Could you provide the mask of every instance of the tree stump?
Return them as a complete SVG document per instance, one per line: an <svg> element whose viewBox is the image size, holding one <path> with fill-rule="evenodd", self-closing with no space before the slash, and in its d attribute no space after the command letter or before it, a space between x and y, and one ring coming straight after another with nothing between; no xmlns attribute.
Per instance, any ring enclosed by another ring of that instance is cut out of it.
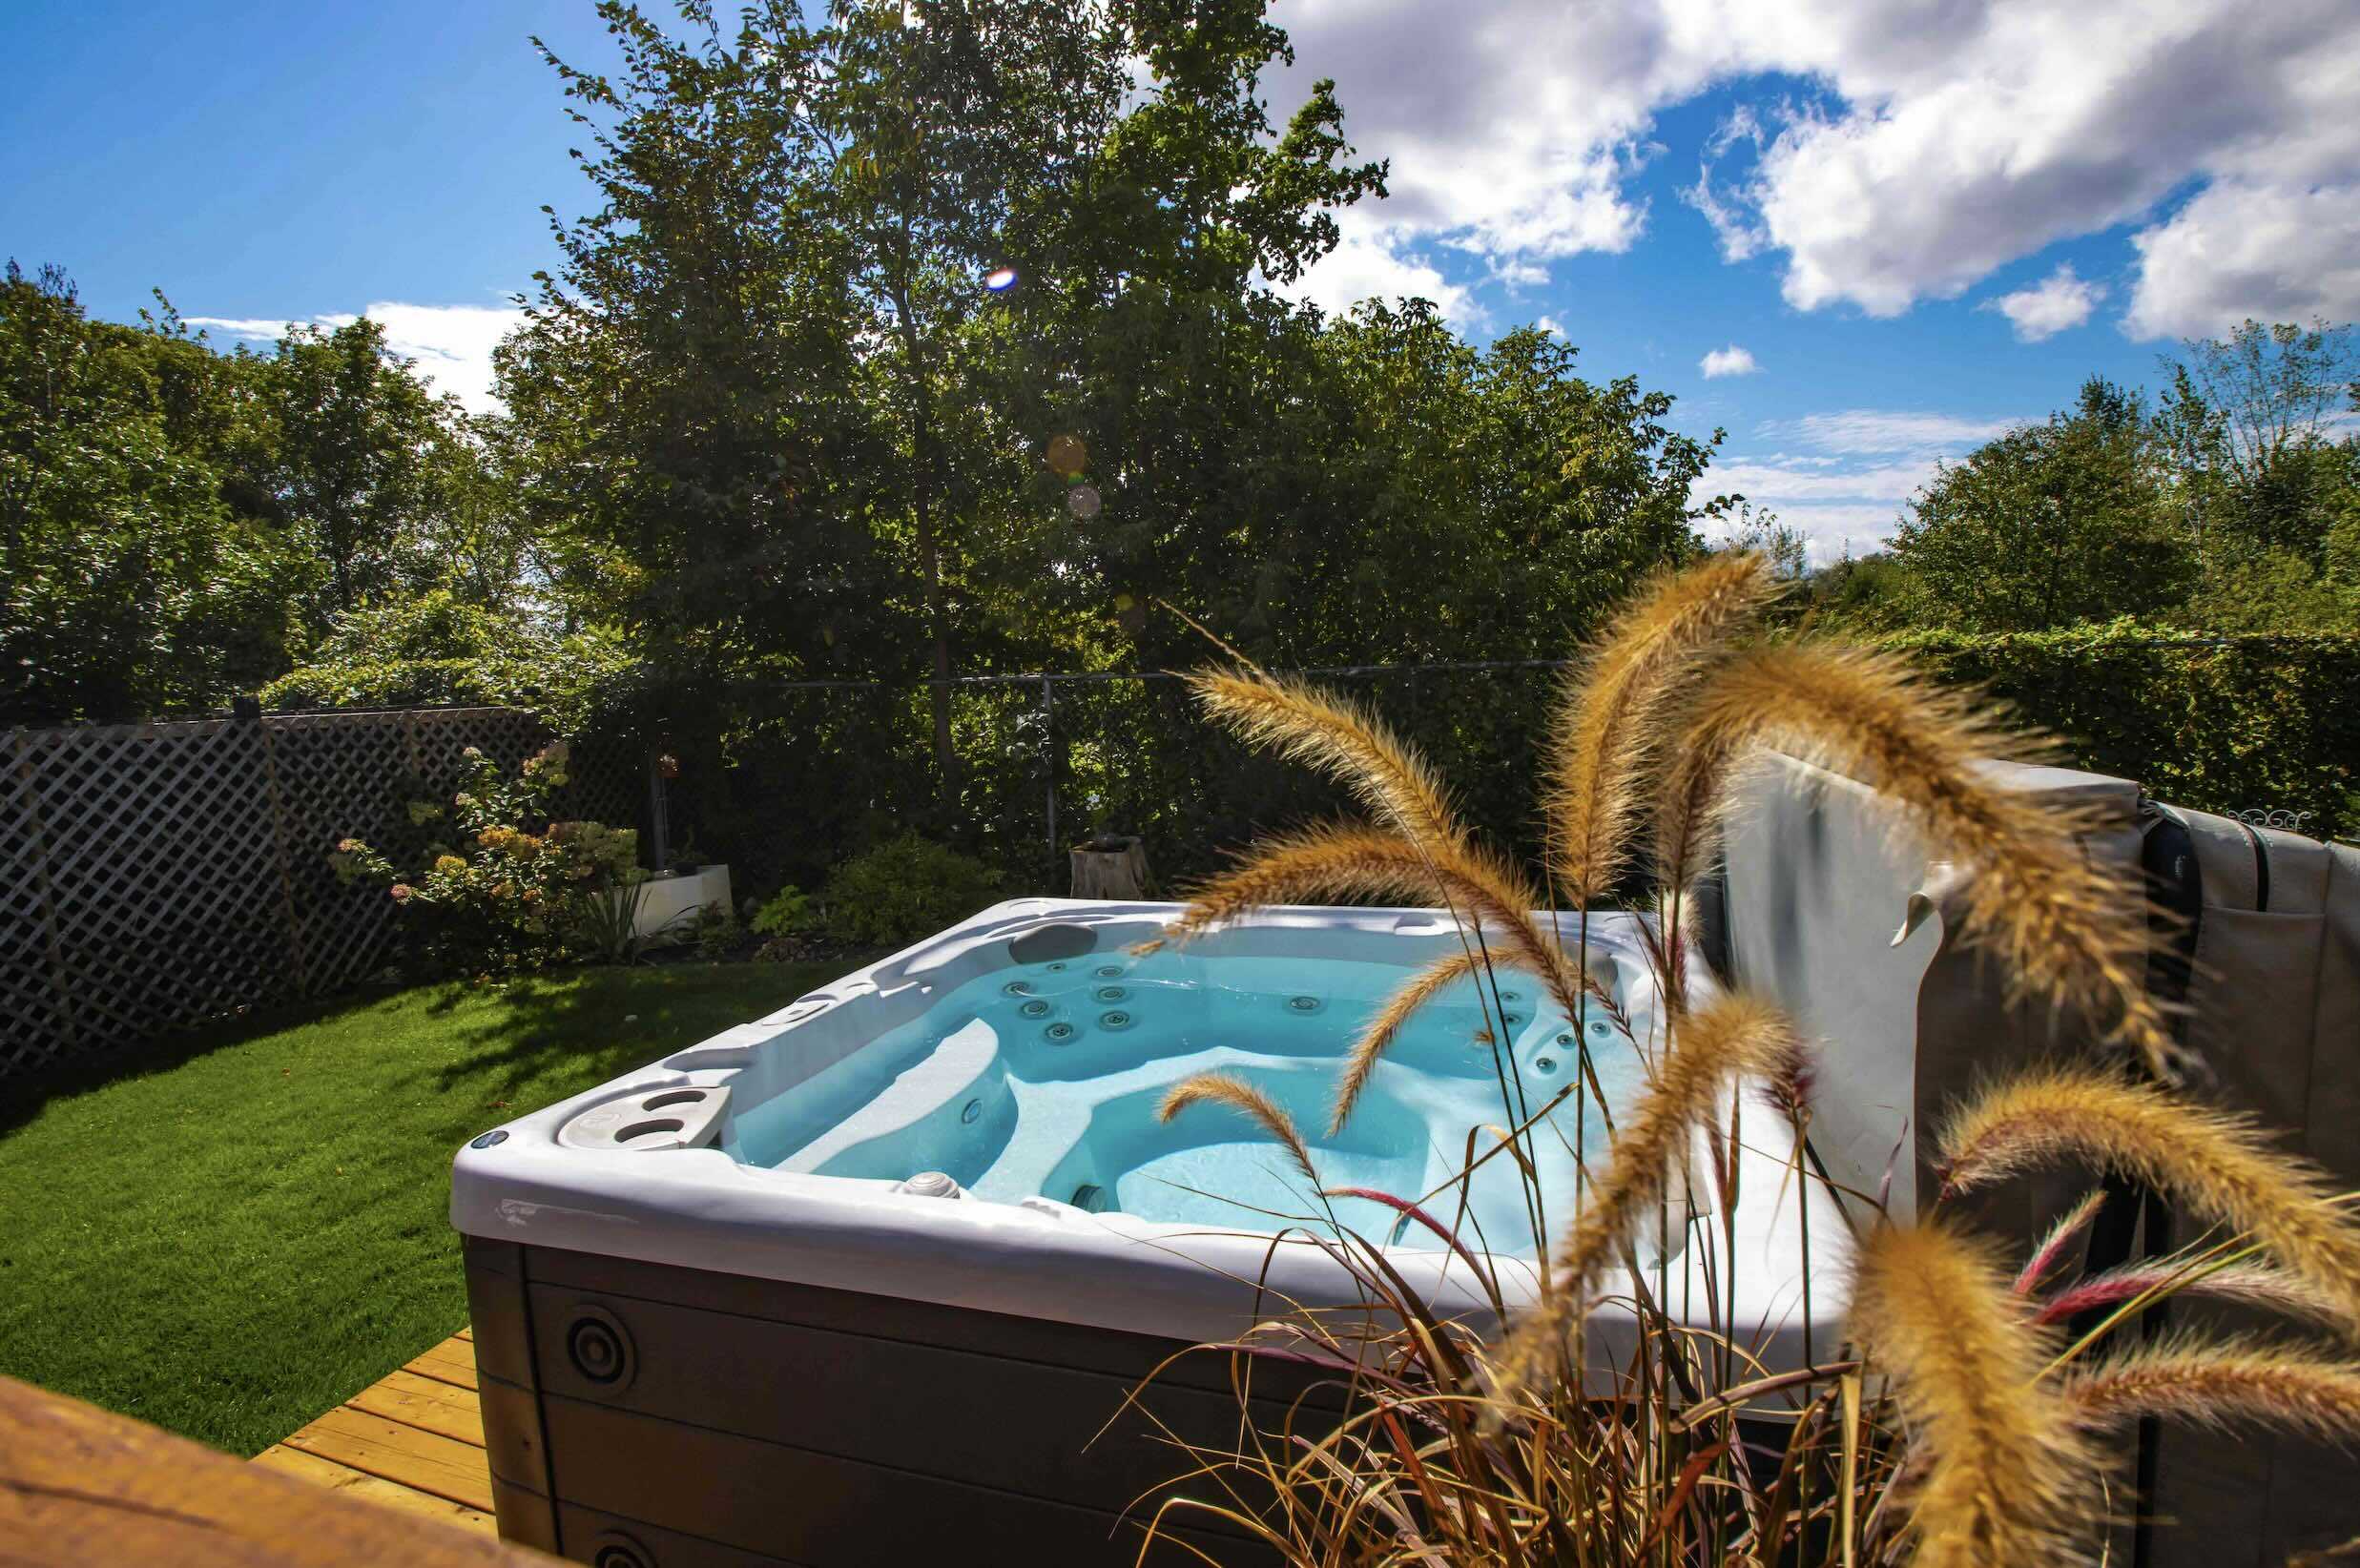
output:
<svg viewBox="0 0 2360 1568"><path fill-rule="evenodd" d="M1071 896L1078 898L1115 900L1137 900L1145 898L1149 870L1142 838L1135 836L1103 837L1087 841L1070 851Z"/></svg>

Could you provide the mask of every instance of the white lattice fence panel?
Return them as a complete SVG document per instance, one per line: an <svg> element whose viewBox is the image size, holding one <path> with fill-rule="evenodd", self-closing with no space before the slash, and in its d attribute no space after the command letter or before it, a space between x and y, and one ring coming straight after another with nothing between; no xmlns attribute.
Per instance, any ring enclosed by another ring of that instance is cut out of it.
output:
<svg viewBox="0 0 2360 1568"><path fill-rule="evenodd" d="M510 768L549 738L531 715L506 708L369 713L328 713L14 732L5 735L7 776L0 780L0 1081L28 1079L257 1001L332 991L383 966L392 954L397 911L382 889L339 883L326 859L340 838L359 836L404 859L426 841L406 810L412 799L446 802L465 774L468 745ZM577 764L563 813L634 820L630 772L605 759Z"/></svg>

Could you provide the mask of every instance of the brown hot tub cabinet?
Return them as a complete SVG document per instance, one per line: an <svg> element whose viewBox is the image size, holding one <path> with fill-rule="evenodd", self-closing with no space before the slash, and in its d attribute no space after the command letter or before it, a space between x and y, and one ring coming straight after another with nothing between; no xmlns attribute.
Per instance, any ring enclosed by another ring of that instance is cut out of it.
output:
<svg viewBox="0 0 2360 1568"><path fill-rule="evenodd" d="M502 1537L603 1568L755 1568L758 1565L1131 1563L1146 1518L1190 1462L1171 1438L1225 1450L1236 1442L1240 1413L1228 1355L1204 1351L1180 1354L1125 1413L1124 1399L1185 1343L1159 1337L466 1237L466 1267L494 1496ZM1304 1425L1335 1399L1294 1369L1258 1361L1252 1374L1257 1426ZM1244 1533L1200 1513L1179 1533L1221 1563L1273 1560ZM1201 1480L1179 1490L1207 1501L1223 1500L1218 1484ZM1150 1554L1154 1562L1202 1561L1175 1545Z"/></svg>

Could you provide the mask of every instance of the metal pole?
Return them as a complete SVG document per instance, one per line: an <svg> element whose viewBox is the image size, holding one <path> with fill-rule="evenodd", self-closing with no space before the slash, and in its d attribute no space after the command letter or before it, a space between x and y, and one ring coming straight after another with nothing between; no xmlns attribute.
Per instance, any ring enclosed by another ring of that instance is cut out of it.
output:
<svg viewBox="0 0 2360 1568"><path fill-rule="evenodd" d="M1054 740L1053 676L1045 673L1041 678L1044 712L1044 758L1046 780L1046 843L1051 873L1054 877L1057 849L1057 772Z"/></svg>

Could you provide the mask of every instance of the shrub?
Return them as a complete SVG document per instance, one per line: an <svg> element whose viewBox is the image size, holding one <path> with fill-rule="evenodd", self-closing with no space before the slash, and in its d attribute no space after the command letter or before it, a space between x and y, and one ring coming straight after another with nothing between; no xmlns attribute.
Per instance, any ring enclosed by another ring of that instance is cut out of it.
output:
<svg viewBox="0 0 2360 1568"><path fill-rule="evenodd" d="M815 930L820 923L817 904L811 896L791 884L783 887L763 903L752 918L751 926L758 934L774 938L799 935Z"/></svg>
<svg viewBox="0 0 2360 1568"><path fill-rule="evenodd" d="M2122 621L2066 630L1991 635L1923 631L1886 640L1949 681L1972 683L2011 703L2023 720L2060 738L2069 765L2136 781L2160 800L2225 815L2255 810L2302 815L2303 831L2320 836L2360 832L2350 803L2360 781L2360 637L2348 634L2211 635L2160 630Z"/></svg>
<svg viewBox="0 0 2360 1568"><path fill-rule="evenodd" d="M862 944L901 943L914 940L961 920L993 900L1002 874L971 857L909 833L844 861L831 875L820 895L826 926L832 936Z"/></svg>
<svg viewBox="0 0 2360 1568"><path fill-rule="evenodd" d="M514 780L504 778L497 764L470 746L467 784L447 802L412 801L408 811L413 823L433 830L447 822L453 838L430 844L416 870L404 872L385 855L360 838L344 838L329 858L340 878L382 883L409 921L418 939L417 953L431 968L461 973L512 972L571 958L627 958L631 947L616 937L617 906L636 903L627 893L646 877L637 864L637 832L590 821L555 821L537 834L528 824L547 820L544 805L549 794L566 783L569 752L564 741L554 741L522 764Z"/></svg>
<svg viewBox="0 0 2360 1568"><path fill-rule="evenodd" d="M456 601L439 590L408 600L359 609L345 615L301 667L267 684L259 694L263 707L275 710L481 705L515 706L536 713L559 731L573 734L618 704L638 668L619 635L596 627L556 637L521 620Z"/></svg>

